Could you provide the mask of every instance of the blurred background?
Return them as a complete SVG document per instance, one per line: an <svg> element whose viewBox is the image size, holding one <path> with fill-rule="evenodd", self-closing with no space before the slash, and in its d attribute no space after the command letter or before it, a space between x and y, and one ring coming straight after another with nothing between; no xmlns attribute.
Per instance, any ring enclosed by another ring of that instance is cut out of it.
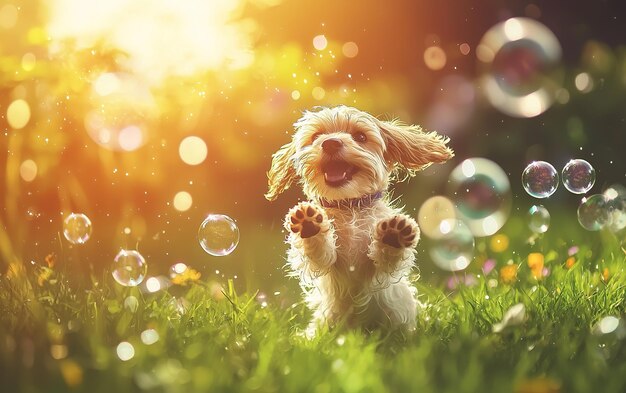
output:
<svg viewBox="0 0 626 393"><path fill-rule="evenodd" d="M296 186L271 203L264 199L271 154L291 139L292 125L306 108L343 104L357 107L385 119L397 118L449 136L457 157L447 164L432 167L393 189L413 216L432 195L456 196L451 171L469 157L485 157L498 164L510 182L487 208L503 212L492 231L476 235L477 255L501 225L511 239L533 236L525 221L529 207L538 202L522 189L521 173L534 159L550 162L559 172L571 158L585 158L595 169L596 182L589 194L603 192L608 186L625 182L626 115L626 30L619 1L398 1L204 0L170 1L0 0L0 271L5 272L11 264L42 264L46 256L54 253L65 270L108 278L119 249L138 250L146 260L149 276L167 275L171 265L181 262L194 267L205 279L223 283L230 278L243 290L268 292L297 292L297 282L285 278L283 216L303 196ZM226 214L236 222L241 240L232 254L212 257L198 245L198 227L209 214ZM563 227L578 227L575 213L583 195L569 193L562 186L549 198L540 201L555 217L563 216ZM85 244L69 242L63 233L63 220L72 212L87 215L93 230ZM418 245L421 276L440 286L444 273L432 262L427 238Z"/></svg>

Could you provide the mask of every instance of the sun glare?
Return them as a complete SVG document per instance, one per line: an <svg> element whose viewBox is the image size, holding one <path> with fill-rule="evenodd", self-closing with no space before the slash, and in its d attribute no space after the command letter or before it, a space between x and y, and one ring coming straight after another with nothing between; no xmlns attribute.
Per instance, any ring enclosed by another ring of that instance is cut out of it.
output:
<svg viewBox="0 0 626 393"><path fill-rule="evenodd" d="M239 16L243 2L239 0L187 0L182 2L171 0L139 0L130 2L123 0L95 1L74 0L51 0L50 5L50 19L48 29L52 42L58 44L67 39L75 41L79 48L88 48L100 42L119 49L128 54L128 70L141 74L153 83L157 83L168 76L188 76L208 69L243 68L252 63L251 38L252 24L243 22L232 22ZM59 45L51 45L58 50Z"/></svg>

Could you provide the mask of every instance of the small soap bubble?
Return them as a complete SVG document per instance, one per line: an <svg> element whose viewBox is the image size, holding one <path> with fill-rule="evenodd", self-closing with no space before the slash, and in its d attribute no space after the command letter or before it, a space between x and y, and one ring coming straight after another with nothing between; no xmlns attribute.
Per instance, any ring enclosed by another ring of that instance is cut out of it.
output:
<svg viewBox="0 0 626 393"><path fill-rule="evenodd" d="M454 169L450 174L447 188L448 194L454 202L459 218L465 222L474 236L480 237L493 235L504 225L510 213L511 203L510 183L506 174L495 162L484 158L471 158L465 160Z"/></svg>
<svg viewBox="0 0 626 393"><path fill-rule="evenodd" d="M82 244L89 240L92 233L92 224L90 220L86 215L77 213L72 213L64 219L63 226L63 233L65 238L72 244Z"/></svg>
<svg viewBox="0 0 626 393"><path fill-rule="evenodd" d="M562 182L566 189L575 194L583 194L589 191L594 186L596 175L595 170L588 161L580 159L575 159L569 161L562 170Z"/></svg>
<svg viewBox="0 0 626 393"><path fill-rule="evenodd" d="M591 196L588 198L583 198L582 202L579 206L577 211L579 224L588 231L598 231L606 226L608 219L607 198L602 194L596 194Z"/></svg>
<svg viewBox="0 0 626 393"><path fill-rule="evenodd" d="M237 247L239 240L239 230L235 222L229 216L218 214L211 214L201 223L198 233L198 239L201 246L208 254L215 256L224 256L229 254Z"/></svg>
<svg viewBox="0 0 626 393"><path fill-rule="evenodd" d="M537 233L544 233L548 230L550 223L550 215L548 210L544 206L540 205L534 205L529 209L528 214L528 225L532 232Z"/></svg>
<svg viewBox="0 0 626 393"><path fill-rule="evenodd" d="M114 265L112 275L116 282L123 286L132 287L139 285L143 280L147 271L147 264L143 256L137 250L120 250L114 260Z"/></svg>
<svg viewBox="0 0 626 393"><path fill-rule="evenodd" d="M534 161L526 167L522 174L522 185L528 194L536 198L546 198L552 195L558 187L559 182L557 170L549 163L544 161Z"/></svg>
<svg viewBox="0 0 626 393"><path fill-rule="evenodd" d="M467 268L472 260L474 251L474 238L469 228L463 221L454 219L446 219L440 222L439 231L439 235L434 239L429 253L435 264L440 268L447 271L458 271Z"/></svg>

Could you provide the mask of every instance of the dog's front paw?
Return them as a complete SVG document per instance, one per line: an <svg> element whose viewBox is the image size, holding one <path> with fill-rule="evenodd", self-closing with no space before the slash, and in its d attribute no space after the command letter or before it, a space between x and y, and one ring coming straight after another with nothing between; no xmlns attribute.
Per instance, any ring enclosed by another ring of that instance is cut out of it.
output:
<svg viewBox="0 0 626 393"><path fill-rule="evenodd" d="M419 235L419 229L416 222L412 218L405 215L396 215L394 217L380 221L377 227L377 238L383 243L395 248L412 248L416 246Z"/></svg>
<svg viewBox="0 0 626 393"><path fill-rule="evenodd" d="M294 233L299 233L302 238L309 238L317 235L320 231L325 232L328 230L329 226L328 220L322 210L308 202L302 202L292 208L288 214L288 221L289 229Z"/></svg>

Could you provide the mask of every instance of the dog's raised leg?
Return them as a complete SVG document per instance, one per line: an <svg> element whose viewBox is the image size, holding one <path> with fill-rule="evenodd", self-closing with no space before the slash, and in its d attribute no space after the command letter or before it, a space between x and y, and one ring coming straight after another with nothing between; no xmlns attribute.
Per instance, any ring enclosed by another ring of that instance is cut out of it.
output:
<svg viewBox="0 0 626 393"><path fill-rule="evenodd" d="M285 221L285 226L290 232L290 242L292 245L292 252L298 252L302 258L298 258L303 265L301 266L291 266L297 270L306 270L314 276L324 274L331 265L335 263L337 256L335 247L334 230L323 209L309 202L301 202L290 210Z"/></svg>
<svg viewBox="0 0 626 393"><path fill-rule="evenodd" d="M387 273L392 273L396 271L400 262L408 257L407 251L412 253L419 239L419 228L415 220L408 216L403 214L399 214L390 218L381 220L377 225L373 241L370 246L369 253L369 257L377 268Z"/></svg>

